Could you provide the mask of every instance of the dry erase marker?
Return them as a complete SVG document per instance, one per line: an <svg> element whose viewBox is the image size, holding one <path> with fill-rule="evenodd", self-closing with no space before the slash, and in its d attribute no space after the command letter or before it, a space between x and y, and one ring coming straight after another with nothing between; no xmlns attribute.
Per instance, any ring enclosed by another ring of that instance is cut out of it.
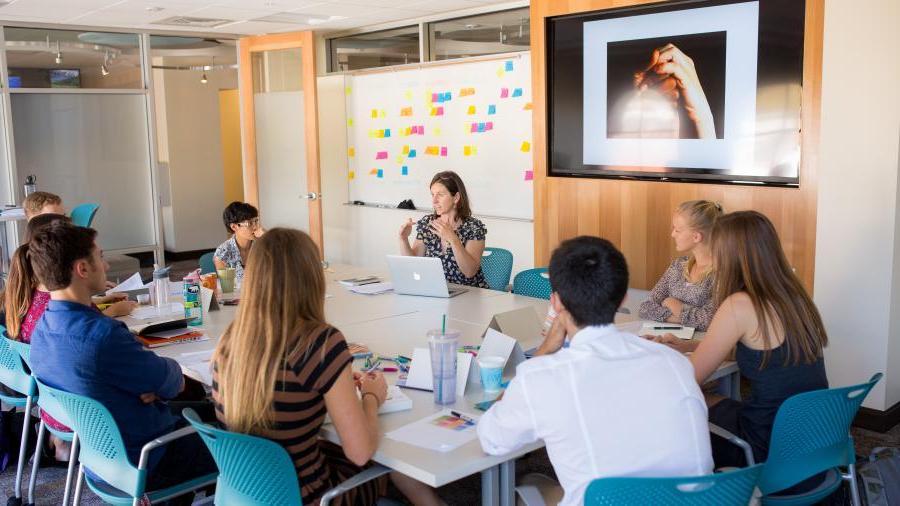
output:
<svg viewBox="0 0 900 506"><path fill-rule="evenodd" d="M450 413L454 416L469 423L475 424L476 422L475 420L471 418L456 411L451 410Z"/></svg>

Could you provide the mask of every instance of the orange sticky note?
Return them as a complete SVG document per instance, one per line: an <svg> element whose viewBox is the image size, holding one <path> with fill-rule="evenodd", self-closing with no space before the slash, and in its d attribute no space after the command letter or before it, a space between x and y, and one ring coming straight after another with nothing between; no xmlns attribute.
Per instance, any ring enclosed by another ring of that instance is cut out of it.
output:
<svg viewBox="0 0 900 506"><path fill-rule="evenodd" d="M374 168L370 170L369 174L372 175L377 175L378 171L378 169Z"/></svg>
<svg viewBox="0 0 900 506"><path fill-rule="evenodd" d="M376 134L376 137L380 138L384 138L384 130L378 130Z"/></svg>
<svg viewBox="0 0 900 506"><path fill-rule="evenodd" d="M410 150L410 149L409 145L404 145L402 149L402 154L404 155L408 155Z"/></svg>
<svg viewBox="0 0 900 506"><path fill-rule="evenodd" d="M526 141L523 141L520 150L523 152L530 152L531 146L530 142Z"/></svg>
<svg viewBox="0 0 900 506"><path fill-rule="evenodd" d="M355 150L353 147L349 147L351 148L348 148L348 156L352 158L353 157L355 156Z"/></svg>
<svg viewBox="0 0 900 506"><path fill-rule="evenodd" d="M349 171L348 174L348 178L349 180L353 180L355 177L355 172L353 171Z"/></svg>
<svg viewBox="0 0 900 506"><path fill-rule="evenodd" d="M474 105L470 105L468 108L467 113L468 115L472 115L476 114L476 106Z"/></svg>
<svg viewBox="0 0 900 506"><path fill-rule="evenodd" d="M426 155L430 155L434 156L439 154L439 148L436 146L428 146L426 149Z"/></svg>
<svg viewBox="0 0 900 506"><path fill-rule="evenodd" d="M401 117L405 117L412 116L413 111L412 107L406 107L402 108L400 113Z"/></svg>
<svg viewBox="0 0 900 506"><path fill-rule="evenodd" d="M532 110L533 107L531 102L529 102L524 105L523 110Z"/></svg>

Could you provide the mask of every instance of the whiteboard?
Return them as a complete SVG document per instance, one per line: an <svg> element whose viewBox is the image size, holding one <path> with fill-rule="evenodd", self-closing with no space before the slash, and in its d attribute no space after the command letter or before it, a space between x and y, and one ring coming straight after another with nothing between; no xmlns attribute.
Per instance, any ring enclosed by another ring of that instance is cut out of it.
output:
<svg viewBox="0 0 900 506"><path fill-rule="evenodd" d="M458 173L466 185L473 213L477 215L527 219L533 219L532 101L530 55L526 51L501 59L477 60L347 75L345 84L348 142L348 179L350 200L395 207L400 201L411 198L418 209L430 209L429 183L436 172L452 170Z"/></svg>

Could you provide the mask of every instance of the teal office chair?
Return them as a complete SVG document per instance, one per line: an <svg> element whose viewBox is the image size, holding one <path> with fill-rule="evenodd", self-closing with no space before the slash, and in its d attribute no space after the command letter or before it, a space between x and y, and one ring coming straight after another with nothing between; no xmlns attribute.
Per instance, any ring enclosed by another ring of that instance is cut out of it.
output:
<svg viewBox="0 0 900 506"><path fill-rule="evenodd" d="M759 476L763 469L763 464L727 472L695 477L652 478L624 477L605 478L592 481L585 492L584 506L642 506L646 505L663 506L745 506L750 503Z"/></svg>
<svg viewBox="0 0 900 506"><path fill-rule="evenodd" d="M486 247L482 253L481 266L486 280L491 289L501 291L506 291L509 283L513 264L513 254L508 250L500 248Z"/></svg>
<svg viewBox="0 0 900 506"><path fill-rule="evenodd" d="M75 474L78 451L78 444L77 435L73 432L66 432L57 430L49 426L41 418L39 427L34 455L42 456L45 432L48 431L59 439L71 443L70 457L62 501L63 506L67 504L70 495ZM71 427L71 422L62 407L50 396L42 396L38 395L37 403L41 410L47 413L57 421L67 427ZM25 365L30 369L30 344L9 339L4 337L9 347L18 353ZM39 467L40 458L36 457L33 461L31 474L28 487L28 497L33 499Z"/></svg>
<svg viewBox="0 0 900 506"><path fill-rule="evenodd" d="M219 469L219 474L214 504L238 504L246 506L301 506L302 503L296 470L287 452L278 444L267 439L218 429L202 422L194 410L186 407L181 414L197 431L209 449ZM331 500L355 487L388 473L390 469L375 464L325 493L321 499L320 506L327 506Z"/></svg>
<svg viewBox="0 0 900 506"><path fill-rule="evenodd" d="M209 252L202 255L199 260L199 265L201 269L201 274L214 273L216 272L216 268L213 260L214 252Z"/></svg>
<svg viewBox="0 0 900 506"><path fill-rule="evenodd" d="M519 272L515 277L513 281L513 293L538 298L550 300L551 288L547 268L535 268Z"/></svg>
<svg viewBox="0 0 900 506"><path fill-rule="evenodd" d="M22 360L17 352L12 349L9 344L10 340L3 338L0 342L0 382L9 389L22 395L17 397L0 391L0 399L5 403L18 409L24 409L25 414L20 442L13 497L9 499L8 506L20 506L22 502L22 479L26 457L31 410L37 399L37 384L29 372L25 370ZM34 504L33 495L29 495L28 504ZM5 327L0 326L3 336L6 331Z"/></svg>
<svg viewBox="0 0 900 506"><path fill-rule="evenodd" d="M853 386L807 392L795 395L787 399L778 410L773 426L767 461L759 480L759 488L763 496L762 501L763 505L808 505L818 503L833 493L841 485L842 479L849 482L853 505L860 506L860 499L856 479L854 443L849 434L850 426L861 404L872 388L883 376L878 372L868 382ZM814 489L803 493L791 495L773 495L825 471L824 481ZM754 462L749 444L725 430L710 424L712 432L742 447L751 466ZM847 473L842 472L840 468L847 468Z"/></svg>
<svg viewBox="0 0 900 506"><path fill-rule="evenodd" d="M39 389L46 396L52 397L69 416L73 428L78 434L81 446L79 457L80 463L75 494L75 504L80 503L82 477L89 488L108 504L138 506L145 492L149 454L151 450L195 432L192 427L185 427L159 437L142 446L139 463L137 468L129 461L121 434L110 412L99 402L89 398L50 387L37 379ZM151 503L164 501L215 483L217 474L213 473L166 488L145 493ZM85 466L103 481L98 481L84 474Z"/></svg>
<svg viewBox="0 0 900 506"><path fill-rule="evenodd" d="M99 204L91 203L85 203L77 206L73 209L70 215L73 224L84 227L90 227L95 216L100 206Z"/></svg>

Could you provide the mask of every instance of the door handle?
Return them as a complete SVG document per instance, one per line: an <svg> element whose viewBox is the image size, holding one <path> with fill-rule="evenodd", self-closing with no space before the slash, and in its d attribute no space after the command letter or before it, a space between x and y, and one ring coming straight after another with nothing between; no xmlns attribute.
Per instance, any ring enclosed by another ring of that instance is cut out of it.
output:
<svg viewBox="0 0 900 506"><path fill-rule="evenodd" d="M312 200L317 200L322 198L324 196L320 193L312 192L308 192L310 193L302 194L298 198Z"/></svg>

